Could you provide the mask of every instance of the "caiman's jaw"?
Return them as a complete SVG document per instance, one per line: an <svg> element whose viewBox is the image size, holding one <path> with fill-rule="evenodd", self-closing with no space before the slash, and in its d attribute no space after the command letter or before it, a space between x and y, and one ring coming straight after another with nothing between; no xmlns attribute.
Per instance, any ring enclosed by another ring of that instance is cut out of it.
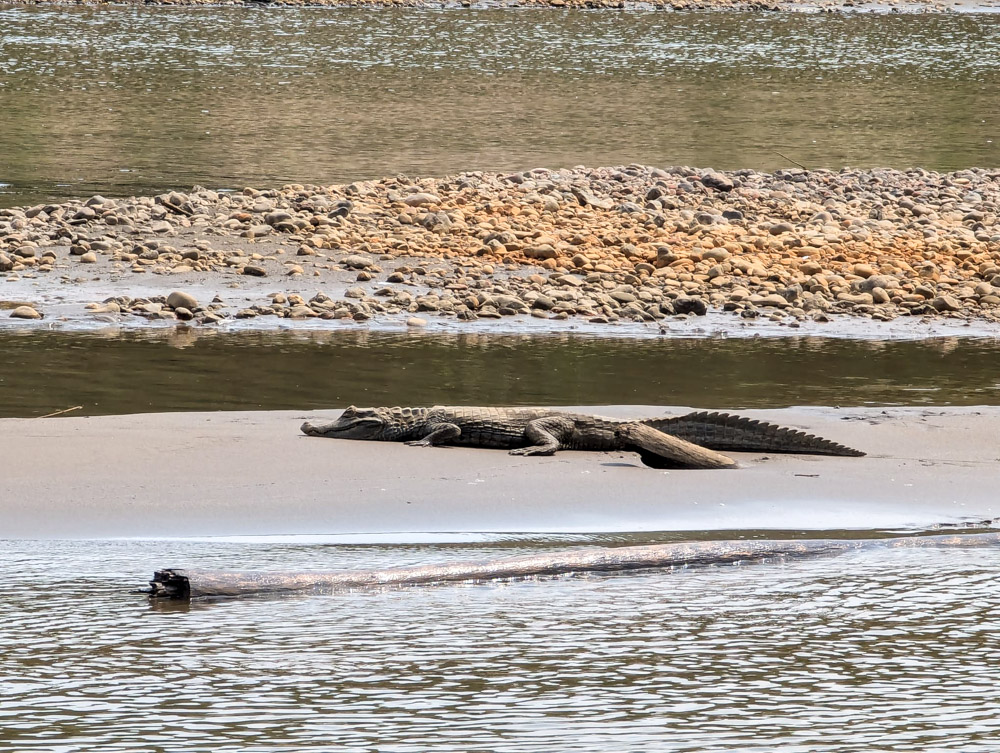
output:
<svg viewBox="0 0 1000 753"><path fill-rule="evenodd" d="M305 435L350 439L375 439L385 426L385 422L378 413L378 409L359 409L351 405L342 415L333 421L316 423L306 422L301 426L301 430Z"/></svg>

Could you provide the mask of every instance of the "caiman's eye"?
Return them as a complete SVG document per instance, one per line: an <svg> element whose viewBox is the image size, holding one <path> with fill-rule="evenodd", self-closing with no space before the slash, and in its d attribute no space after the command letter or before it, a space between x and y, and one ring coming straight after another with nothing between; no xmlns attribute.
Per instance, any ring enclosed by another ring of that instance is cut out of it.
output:
<svg viewBox="0 0 1000 753"><path fill-rule="evenodd" d="M352 405L344 410L343 415L347 416L348 415L352 416L357 414L357 408Z"/></svg>

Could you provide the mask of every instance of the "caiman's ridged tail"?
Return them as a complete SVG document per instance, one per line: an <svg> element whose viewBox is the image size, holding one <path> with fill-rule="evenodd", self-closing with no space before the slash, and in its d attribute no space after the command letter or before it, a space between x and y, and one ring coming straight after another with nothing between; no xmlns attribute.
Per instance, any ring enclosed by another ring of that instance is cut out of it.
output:
<svg viewBox="0 0 1000 753"><path fill-rule="evenodd" d="M646 420L642 423L679 438L713 450L813 454L859 457L867 454L841 444L797 430L762 421L725 413L703 411L672 418Z"/></svg>

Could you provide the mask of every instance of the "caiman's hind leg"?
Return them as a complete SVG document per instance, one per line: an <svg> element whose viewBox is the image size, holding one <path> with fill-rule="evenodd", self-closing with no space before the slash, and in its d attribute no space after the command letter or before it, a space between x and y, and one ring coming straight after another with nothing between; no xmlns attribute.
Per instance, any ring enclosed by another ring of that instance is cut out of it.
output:
<svg viewBox="0 0 1000 753"><path fill-rule="evenodd" d="M533 444L525 447L510 450L510 455L552 455L562 447L564 439L569 437L576 427L572 420L558 415L531 420L524 431L525 439Z"/></svg>
<svg viewBox="0 0 1000 753"><path fill-rule="evenodd" d="M405 444L411 446L435 446L445 444L452 441L461 435L461 431L460 427L452 423L439 423L433 425L432 431L426 436L418 440L406 441Z"/></svg>
<svg viewBox="0 0 1000 753"><path fill-rule="evenodd" d="M623 449L638 452L643 463L648 466L659 469L670 468L717 469L737 467L736 461L721 454L662 432L642 423L629 423L618 426L616 433L623 445Z"/></svg>

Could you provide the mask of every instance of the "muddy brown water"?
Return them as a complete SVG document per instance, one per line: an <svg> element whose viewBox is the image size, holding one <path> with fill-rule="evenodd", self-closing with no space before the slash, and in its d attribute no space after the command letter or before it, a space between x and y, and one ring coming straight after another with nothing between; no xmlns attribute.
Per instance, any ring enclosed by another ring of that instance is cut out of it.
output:
<svg viewBox="0 0 1000 753"><path fill-rule="evenodd" d="M362 405L686 405L715 409L772 408L799 405L1000 405L1000 339L951 337L922 340L874 341L814 337L766 338L615 339L574 335L424 335L367 331L219 332L210 330L172 329L110 333L9 331L0 334L0 417L31 417L81 405L75 416L169 411L315 409Z"/></svg>
<svg viewBox="0 0 1000 753"><path fill-rule="evenodd" d="M131 195L202 184L211 188L342 182L397 174L440 175L475 169L500 170L632 163L766 169L793 167L791 160L812 168L915 166L943 170L1000 165L1000 25L997 14L781 14L452 10L105 7L0 7L0 206L93 195Z"/></svg>

